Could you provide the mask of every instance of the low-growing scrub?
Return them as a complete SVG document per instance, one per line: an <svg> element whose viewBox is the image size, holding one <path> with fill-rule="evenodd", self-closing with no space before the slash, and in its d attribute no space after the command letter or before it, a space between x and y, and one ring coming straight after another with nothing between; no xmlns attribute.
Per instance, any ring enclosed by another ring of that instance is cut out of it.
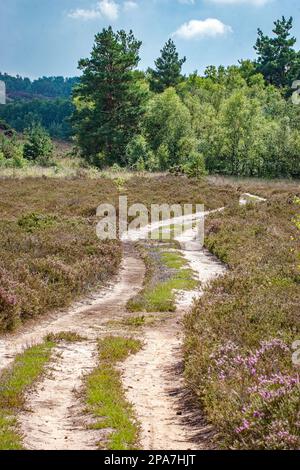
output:
<svg viewBox="0 0 300 470"><path fill-rule="evenodd" d="M108 200L111 194L116 194L112 182L103 180L102 185L94 185L91 191L86 191L86 183L65 180L62 184L55 180L27 179L19 181L2 181L0 191L0 237L1 241L0 254L0 331L10 330L27 319L66 306L80 296L111 278L117 271L121 257L121 247L118 241L100 241L96 235L96 207L104 200Z"/></svg>
<svg viewBox="0 0 300 470"><path fill-rule="evenodd" d="M55 333L49 333L46 338L47 341L52 342L58 343L62 342L71 343L81 342L87 340L87 338L82 336L75 332L71 331L61 331L63 332Z"/></svg>
<svg viewBox="0 0 300 470"><path fill-rule="evenodd" d="M244 449L298 449L300 445L300 390L299 371L292 361L292 345L300 336L299 306L300 302L300 277L297 255L299 240L294 221L297 207L294 203L294 194L283 193L270 195L268 202L240 207L233 205L224 212L210 217L206 224L206 245L211 251L228 264L228 274L214 281L186 319L185 364L187 381L206 412L208 419L216 426L218 445L225 448Z"/></svg>
<svg viewBox="0 0 300 470"><path fill-rule="evenodd" d="M102 284L112 276L117 271L121 255L120 245L117 241L100 242L97 238L94 225L84 218L62 218L54 222L46 216L33 217L31 214L15 222L1 221L0 226L1 247L0 276L0 330L11 329L24 320L60 307L64 307L97 284Z"/></svg>

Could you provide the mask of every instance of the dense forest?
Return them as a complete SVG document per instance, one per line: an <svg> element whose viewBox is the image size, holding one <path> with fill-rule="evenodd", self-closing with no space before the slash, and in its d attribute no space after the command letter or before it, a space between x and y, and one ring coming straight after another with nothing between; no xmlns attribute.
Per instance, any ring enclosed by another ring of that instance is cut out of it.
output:
<svg viewBox="0 0 300 470"><path fill-rule="evenodd" d="M0 106L0 117L4 120L18 132L22 132L34 123L40 123L49 133L52 137L64 140L70 138L72 131L69 120L74 110L71 100L73 87L80 81L78 77L69 78L59 77L43 77L32 81L28 78L23 78L19 76L14 77L7 74L0 74L0 80L5 81L7 92L7 106Z"/></svg>
<svg viewBox="0 0 300 470"><path fill-rule="evenodd" d="M298 104L298 90L293 91L293 84L300 76L300 52L295 49L296 39L292 34L293 20L283 17L275 22L272 37L267 36L259 29L255 48L257 60L242 60L236 65L225 67L208 66L202 75L195 72L186 77L182 73L182 67L187 58L179 56L174 43L171 39L166 43L154 65L145 72L138 70L141 43L130 30L129 34L122 30L115 33L110 27L97 34L91 56L78 62L81 78L46 77L33 81L19 77L0 76L6 82L9 98L15 93L20 94L6 105L0 107L0 117L18 131L23 131L35 123L42 125L53 138L69 139L72 135L79 153L91 164L100 168L113 165L128 167L138 170L182 172L192 176L200 176L208 172L233 175L269 177L300 177L300 109ZM35 99L28 100L28 95Z"/></svg>
<svg viewBox="0 0 300 470"><path fill-rule="evenodd" d="M257 61L243 60L237 65L226 67L208 67L202 77L196 72L187 77L182 75L182 66L187 58L180 58L173 41L169 40L161 51L161 56L156 60L154 69L148 69L146 73L135 71L140 60L139 53L141 44L131 32L127 35L123 30L116 33L109 27L96 36L93 50L90 57L79 62L82 78L75 92L76 111L73 120L77 143L83 156L99 167L114 164L152 171L172 169L194 175L199 175L206 172L238 175L272 177L300 176L300 111L291 98L293 82L300 76L300 53L294 49L296 39L291 34L293 20L284 18L274 23L273 37L268 37L259 30L255 46Z"/></svg>
<svg viewBox="0 0 300 470"><path fill-rule="evenodd" d="M0 73L0 80L4 81L6 85L8 98L19 99L23 99L46 98L50 99L57 98L70 98L71 96L73 87L81 80L78 77L66 78L60 76L58 77L43 77L33 80L19 76L14 77L6 73Z"/></svg>
<svg viewBox="0 0 300 470"><path fill-rule="evenodd" d="M70 98L68 99L57 98L52 100L37 99L31 100L19 100L11 102L4 106L0 106L0 119L2 119L17 131L22 132L35 123L39 123L47 130L51 137L63 140L69 140L72 134L70 119L74 111L74 107Z"/></svg>

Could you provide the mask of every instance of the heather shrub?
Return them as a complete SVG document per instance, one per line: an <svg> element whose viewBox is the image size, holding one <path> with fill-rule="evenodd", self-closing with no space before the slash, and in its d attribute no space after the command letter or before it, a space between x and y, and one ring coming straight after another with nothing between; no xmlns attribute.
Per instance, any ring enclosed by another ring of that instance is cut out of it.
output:
<svg viewBox="0 0 300 470"><path fill-rule="evenodd" d="M115 274L118 268L121 256L119 241L103 242L97 239L94 222L82 217L60 217L44 214L31 213L20 217L17 221L1 220L0 225L0 236L1 240L0 257L0 332L10 329L30 318L46 313L51 310L66 306L93 287L101 285L108 279Z"/></svg>
<svg viewBox="0 0 300 470"><path fill-rule="evenodd" d="M227 274L213 282L186 318L185 367L188 382L217 431L216 440L221 447L239 449L298 449L300 445L300 392L299 369L292 362L292 344L300 338L300 317L299 313L300 293L299 263L297 259L298 237L294 221L297 210L293 195L274 190L266 203L249 205L244 207L233 204L222 213L210 217L206 224L206 246L229 266Z"/></svg>
<svg viewBox="0 0 300 470"><path fill-rule="evenodd" d="M34 231L39 229L46 228L54 224L56 219L54 216L45 215L43 214L32 213L24 215L18 220L18 225L28 232L34 232Z"/></svg>

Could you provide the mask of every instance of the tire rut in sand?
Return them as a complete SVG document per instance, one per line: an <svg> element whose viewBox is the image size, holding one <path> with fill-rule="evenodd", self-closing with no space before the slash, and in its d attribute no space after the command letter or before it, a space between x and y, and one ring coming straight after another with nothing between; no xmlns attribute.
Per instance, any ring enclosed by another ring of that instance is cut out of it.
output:
<svg viewBox="0 0 300 470"><path fill-rule="evenodd" d="M8 366L17 353L29 345L41 342L45 335L65 331L73 331L85 336L87 340L80 343L63 343L54 350L54 362L48 367L48 372L36 387L27 394L26 411L18 416L25 445L29 449L79 449L96 449L99 441L105 442L105 431L86 429L92 422L91 417L84 413L84 406L80 398L84 377L96 365L97 340L109 334L119 334L130 335L129 331L119 326L115 330L108 328L107 323L113 321L117 322L130 315L126 310L126 302L141 290L145 272L145 267L134 247L133 243L127 242L124 245L124 257L120 274L114 286L103 290L92 298L75 306L64 313L60 312L24 328L16 334L4 337L0 343L0 367ZM141 447L148 450L183 450L208 448L212 430L205 423L201 414L186 404L187 392L184 385L183 375L180 366L182 362L182 328L181 321L191 301L191 294L187 293L188 298L178 303L179 307L175 313L163 323L160 322L145 328L136 336L145 342L143 349L135 355L131 356L120 366L127 398L133 405L137 418L141 425ZM223 272L224 268L204 250L192 252L182 249L180 251L192 265L193 270L198 272L200 281L207 282Z"/></svg>
<svg viewBox="0 0 300 470"><path fill-rule="evenodd" d="M135 355L128 358L121 368L128 401L133 402L137 417L141 424L141 447L148 450L204 450L212 447L212 440L213 430L206 422L198 406L193 403L184 381L182 361L183 355L182 347L183 341L183 329L182 320L187 310L191 305L191 293L187 292L181 293L177 311L164 322L145 330L143 338L144 348ZM205 249L196 252L184 250L179 251L186 257L194 271L198 274L203 286L216 277L224 273L225 269L223 265ZM200 297L201 291L194 291L194 295Z"/></svg>
<svg viewBox="0 0 300 470"><path fill-rule="evenodd" d="M84 405L80 397L80 393L84 382L84 377L97 365L97 339L108 334L107 321L122 319L126 313L126 302L141 289L145 271L144 265L134 248L130 244L125 244L122 267L116 283L111 287L104 289L92 299L84 301L63 313L58 313L24 328L17 333L1 338L0 357L1 370L9 366L17 354L29 346L41 342L47 334L72 331L87 338L86 342L62 343L55 348L53 354L53 359L39 383L27 393L25 403L25 411L18 416L18 421L24 444L26 449L51 450L76 450L97 449L97 443L101 440L105 441L105 431L88 429L88 425L92 423L91 417L84 413Z"/></svg>

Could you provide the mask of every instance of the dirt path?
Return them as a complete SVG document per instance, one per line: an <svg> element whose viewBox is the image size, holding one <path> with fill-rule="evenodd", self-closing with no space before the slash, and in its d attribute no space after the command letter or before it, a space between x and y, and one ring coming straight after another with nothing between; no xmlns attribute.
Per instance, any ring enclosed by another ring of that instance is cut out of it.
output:
<svg viewBox="0 0 300 470"><path fill-rule="evenodd" d="M134 404L137 416L141 424L141 443L143 448L149 450L201 450L210 447L211 428L207 426L199 410L192 407L191 403L187 403L188 393L185 388L181 365L182 357L183 328L181 322L187 308L191 306L192 297L201 295L201 291L180 293L179 307L174 315L157 327L147 329L143 338L145 345L141 352L129 358L122 367L123 378L128 400ZM208 282L224 272L224 267L211 255L205 250L195 252L182 250L183 255L191 262L191 266L198 274L203 287Z"/></svg>
<svg viewBox="0 0 300 470"><path fill-rule="evenodd" d="M82 386L82 379L96 364L96 339L109 334L125 334L120 326L113 330L108 328L107 323L112 320L117 321L129 315L126 311L126 302L141 290L145 272L145 268L135 249L132 242L124 241L124 257L120 273L113 286L107 288L85 301L73 307L66 312L58 312L45 319L28 324L14 335L8 335L0 339L0 370L8 366L13 360L16 354L30 345L38 343L49 333L58 333L62 331L73 331L85 336L87 340L80 343L62 344L54 350L53 361L49 366L46 375L36 387L28 393L26 401L26 411L19 416L19 421L24 440L25 447L29 449L97 449L97 443L105 437L105 431L95 431L87 430L88 416L84 415L79 393ZM141 444L144 449L161 449L182 450L207 448L211 431L205 424L201 415L185 403L188 398L184 385L181 367L182 357L182 329L181 320L186 310L190 307L193 296L202 294L198 291L178 294L178 311L164 322L158 322L140 333L144 346L140 353L131 357L121 366L123 379L128 399L132 402L142 429L141 436ZM182 241L182 252L203 284L223 273L224 269L217 260L204 250L199 251L199 247L194 240L195 233L193 232Z"/></svg>
<svg viewBox="0 0 300 470"><path fill-rule="evenodd" d="M116 320L124 317L126 302L141 289L145 271L145 267L135 250L129 244L125 244L123 261L120 273L113 287L106 288L96 295L70 309L68 312L54 314L46 319L28 325L13 335L7 335L1 339L0 348L0 370L8 366L17 354L29 346L41 342L48 333L55 333L73 331L88 338L83 342L62 344L54 350L53 361L46 370L46 375L36 387L27 394L26 403L26 411L19 416L20 429L22 433L24 445L28 449L48 450L95 449L104 432L86 430L86 424L88 417L84 415L83 408L79 395L83 377L96 365L96 339L107 333L107 321Z"/></svg>
<svg viewBox="0 0 300 470"><path fill-rule="evenodd" d="M62 331L73 331L92 339L96 339L99 334L105 330L105 324L114 317L117 319L123 315L127 301L141 289L145 272L145 268L143 263L134 249L130 244L125 244L124 249L124 256L120 272L117 278L113 280L114 284L104 289L85 300L72 306L68 311L62 312L58 312L51 314L45 318L32 322L28 322L25 327L21 328L15 334L8 334L0 338L0 372L10 364L14 359L17 353L34 344L40 343L48 333L58 333Z"/></svg>
<svg viewBox="0 0 300 470"><path fill-rule="evenodd" d="M99 431L87 430L88 419L78 397L81 385L82 375L90 372L97 365L96 354L96 346L95 342L63 344L55 349L53 356L55 360L49 368L46 376L33 391L28 394L26 411L19 416L20 428L23 435L23 443L26 449L33 450L78 450L92 450L97 448L96 443L100 440Z"/></svg>

